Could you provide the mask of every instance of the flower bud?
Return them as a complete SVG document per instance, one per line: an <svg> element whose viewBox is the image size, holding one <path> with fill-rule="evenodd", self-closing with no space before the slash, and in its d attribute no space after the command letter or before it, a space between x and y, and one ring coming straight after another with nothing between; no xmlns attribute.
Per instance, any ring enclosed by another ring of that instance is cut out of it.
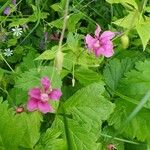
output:
<svg viewBox="0 0 150 150"><path fill-rule="evenodd" d="M23 107L19 107L17 108L16 109L16 113L20 113L24 112L24 108Z"/></svg>
<svg viewBox="0 0 150 150"><path fill-rule="evenodd" d="M121 41L123 49L127 49L129 45L129 39L128 35L124 34L125 35L121 36Z"/></svg>
<svg viewBox="0 0 150 150"><path fill-rule="evenodd" d="M55 66L57 69L60 74L61 69L62 71L63 61L63 55L62 51L58 50L60 51L57 51L55 58Z"/></svg>

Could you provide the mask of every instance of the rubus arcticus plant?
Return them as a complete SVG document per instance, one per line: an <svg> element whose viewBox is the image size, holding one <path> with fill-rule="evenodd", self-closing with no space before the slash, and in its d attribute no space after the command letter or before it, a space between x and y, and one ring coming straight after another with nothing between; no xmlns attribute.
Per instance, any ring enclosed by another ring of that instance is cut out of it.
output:
<svg viewBox="0 0 150 150"><path fill-rule="evenodd" d="M150 150L150 124L149 120L150 112L150 44L150 2L147 0L105 0L57 0L53 1L47 0L6 0L1 0L0 3L0 94L0 150L106 150Z"/></svg>

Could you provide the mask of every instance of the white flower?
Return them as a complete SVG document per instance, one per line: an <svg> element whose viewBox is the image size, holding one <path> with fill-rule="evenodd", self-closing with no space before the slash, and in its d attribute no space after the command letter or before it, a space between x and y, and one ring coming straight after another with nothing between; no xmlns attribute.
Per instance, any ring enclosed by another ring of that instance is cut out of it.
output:
<svg viewBox="0 0 150 150"><path fill-rule="evenodd" d="M4 50L5 52L3 54L8 57L12 55L13 53L12 49L11 51L10 48Z"/></svg>
<svg viewBox="0 0 150 150"><path fill-rule="evenodd" d="M22 28L19 28L18 26L14 28L12 28L13 34L13 35L19 37L17 36L21 36L23 31L22 32Z"/></svg>

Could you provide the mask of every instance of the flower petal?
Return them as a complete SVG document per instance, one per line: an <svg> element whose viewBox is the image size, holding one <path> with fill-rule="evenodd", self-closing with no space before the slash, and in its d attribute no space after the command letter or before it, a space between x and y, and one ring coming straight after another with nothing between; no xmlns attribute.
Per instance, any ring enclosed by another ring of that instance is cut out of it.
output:
<svg viewBox="0 0 150 150"><path fill-rule="evenodd" d="M28 93L28 94L31 98L40 99L40 97L41 93L40 88L32 88L34 89L30 89Z"/></svg>
<svg viewBox="0 0 150 150"><path fill-rule="evenodd" d="M54 89L50 92L49 97L51 100L59 100L62 95L62 93L60 89Z"/></svg>
<svg viewBox="0 0 150 150"><path fill-rule="evenodd" d="M104 51L103 47L101 47L99 48L94 50L96 57L100 57L98 56L102 55L103 50Z"/></svg>
<svg viewBox="0 0 150 150"><path fill-rule="evenodd" d="M11 7L7 7L3 10L5 11L3 12L5 15L9 15L11 13L10 8Z"/></svg>
<svg viewBox="0 0 150 150"><path fill-rule="evenodd" d="M97 23L97 27L95 31L95 36L98 37L100 36L101 29L99 25Z"/></svg>
<svg viewBox="0 0 150 150"><path fill-rule="evenodd" d="M92 37L92 36L88 34L85 38L85 41L87 45L88 49L92 50L93 49L93 45L94 45L96 39Z"/></svg>
<svg viewBox="0 0 150 150"><path fill-rule="evenodd" d="M108 41L106 45L103 46L104 51L101 52L103 56L104 55L106 57L111 57L114 53L113 49L113 45L111 41Z"/></svg>
<svg viewBox="0 0 150 150"><path fill-rule="evenodd" d="M46 92L48 90L51 84L49 78L48 77L44 77L41 79L41 83L45 90Z"/></svg>
<svg viewBox="0 0 150 150"><path fill-rule="evenodd" d="M115 35L115 33L110 31L106 31L102 33L100 37L100 39L102 39L111 40Z"/></svg>
<svg viewBox="0 0 150 150"><path fill-rule="evenodd" d="M38 104L38 108L41 112L45 114L49 112L54 112L54 111L51 105L47 102L40 102L39 100Z"/></svg>
<svg viewBox="0 0 150 150"><path fill-rule="evenodd" d="M27 105L27 109L30 111L34 111L34 110L38 109L38 101L36 99L32 98L31 97L28 101Z"/></svg>

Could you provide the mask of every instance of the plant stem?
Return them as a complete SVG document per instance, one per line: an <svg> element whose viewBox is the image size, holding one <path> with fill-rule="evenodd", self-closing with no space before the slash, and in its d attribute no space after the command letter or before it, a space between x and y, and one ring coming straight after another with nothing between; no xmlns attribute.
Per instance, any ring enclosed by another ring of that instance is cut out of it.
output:
<svg viewBox="0 0 150 150"><path fill-rule="evenodd" d="M15 73L15 72L6 60L2 55L3 54L0 55L3 60L13 73Z"/></svg>
<svg viewBox="0 0 150 150"><path fill-rule="evenodd" d="M58 51L61 51L62 44L63 40L66 27L68 16L67 18L69 5L69 0L67 0L66 3L65 9L64 18L63 26L60 38L59 42Z"/></svg>

